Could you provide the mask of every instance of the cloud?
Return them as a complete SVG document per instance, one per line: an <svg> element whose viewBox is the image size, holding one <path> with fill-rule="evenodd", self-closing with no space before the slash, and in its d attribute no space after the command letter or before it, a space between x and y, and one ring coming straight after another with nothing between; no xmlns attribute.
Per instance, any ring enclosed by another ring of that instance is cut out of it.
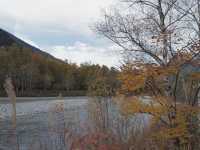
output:
<svg viewBox="0 0 200 150"><path fill-rule="evenodd" d="M75 62L79 64L86 62L90 62L96 64L107 65L111 67L112 66L118 66L119 64L120 57L120 53L117 47L113 46L103 47L97 47L84 43L77 41L79 42L76 42L72 45L60 45L49 48L50 49L52 49L49 52L56 57L64 60L66 59L70 61L71 62Z"/></svg>
<svg viewBox="0 0 200 150"><path fill-rule="evenodd" d="M66 29L72 32L78 32L84 34L92 34L89 28L88 29L89 22L90 24L92 20L96 20L100 14L100 9L108 6L113 3L113 0L5 0L0 0L1 6L0 5L1 12L7 14L9 13L12 17L16 18L16 24L22 25L27 24L32 25L39 26L46 30L44 27L51 25L56 26L61 26ZM52 32L56 31L52 28L53 29L46 29Z"/></svg>
<svg viewBox="0 0 200 150"><path fill-rule="evenodd" d="M63 59L68 59L74 62L80 63L85 62L89 62L110 65L108 66L114 65L118 63L119 54L116 54L113 47L107 40L97 38L95 34L91 31L89 27L93 22L99 18L101 12L101 8L108 7L117 0L0 0L0 20L1 18L0 27L5 29L34 46L41 48L50 53L56 57Z"/></svg>
<svg viewBox="0 0 200 150"><path fill-rule="evenodd" d="M76 41L88 42L93 43L101 43L101 40L95 38L94 34L89 27L100 17L101 9L108 7L113 4L115 0L0 0L0 20L1 18L0 26L12 33L17 33L21 35L29 36L31 40L36 42L42 47L52 44L53 45L61 45L67 42L72 44Z"/></svg>

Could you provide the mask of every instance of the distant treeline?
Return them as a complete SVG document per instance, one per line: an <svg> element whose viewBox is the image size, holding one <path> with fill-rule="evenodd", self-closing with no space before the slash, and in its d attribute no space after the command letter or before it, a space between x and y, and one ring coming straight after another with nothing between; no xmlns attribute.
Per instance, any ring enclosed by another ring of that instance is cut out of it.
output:
<svg viewBox="0 0 200 150"><path fill-rule="evenodd" d="M86 63L79 65L72 63L65 62L55 59L47 57L37 53L32 52L31 49L24 48L17 45L13 45L9 47L1 47L0 50L0 95L5 97L5 94L3 86L6 76L10 76L12 78L15 89L17 96L56 96L60 93L64 96L79 96L88 94L92 95L103 96L110 96L114 94L116 89L119 87L119 81L117 80L118 70L114 68L109 68L106 66L95 65Z"/></svg>

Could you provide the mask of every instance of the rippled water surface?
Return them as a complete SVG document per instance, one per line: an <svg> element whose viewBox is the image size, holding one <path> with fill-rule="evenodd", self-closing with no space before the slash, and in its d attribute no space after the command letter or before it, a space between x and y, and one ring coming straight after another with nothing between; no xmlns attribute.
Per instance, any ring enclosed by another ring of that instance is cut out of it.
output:
<svg viewBox="0 0 200 150"><path fill-rule="evenodd" d="M120 134L120 137L126 138L129 133L132 129L133 122L135 122L137 118L126 120L123 119L118 113L117 107L111 104L108 99L102 99L103 103L99 100L100 107L96 107L95 103L92 102L96 101L88 98L89 97L67 97L62 99L56 98L18 98L16 107L17 113L17 120L16 131L14 127L13 129L11 118L12 111L11 106L8 99L1 98L0 109L0 150L65 150L69 150L75 136L87 134L90 130L91 131L100 126L103 128L110 128L113 133ZM99 108L102 111L99 114Z"/></svg>

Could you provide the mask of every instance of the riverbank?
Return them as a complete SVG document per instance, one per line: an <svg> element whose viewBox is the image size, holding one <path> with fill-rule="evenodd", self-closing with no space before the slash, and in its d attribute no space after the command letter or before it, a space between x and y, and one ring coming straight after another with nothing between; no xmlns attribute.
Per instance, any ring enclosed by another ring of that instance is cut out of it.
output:
<svg viewBox="0 0 200 150"><path fill-rule="evenodd" d="M82 99L86 99L89 97L85 96L72 96L64 97L60 97L56 96L58 97L17 97L16 99L17 103L29 102L40 101L48 101L63 100L73 100L71 99L75 100L78 100L84 98ZM10 101L8 97L0 97L0 103L6 104L4 103L10 103Z"/></svg>
<svg viewBox="0 0 200 150"><path fill-rule="evenodd" d="M77 97L75 96L85 96L87 95L87 91L83 90L75 90L77 91L73 90L72 91L60 90L34 90L28 91L29 90L21 92L16 92L17 97L56 97L60 95L64 96L63 97L73 96ZM0 93L0 97L5 97L7 96L4 90L3 92L1 89Z"/></svg>

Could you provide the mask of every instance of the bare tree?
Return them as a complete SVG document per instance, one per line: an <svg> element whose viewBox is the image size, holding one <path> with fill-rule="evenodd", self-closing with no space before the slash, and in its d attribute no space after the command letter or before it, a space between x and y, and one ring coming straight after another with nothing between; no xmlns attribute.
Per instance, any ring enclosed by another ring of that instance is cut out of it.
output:
<svg viewBox="0 0 200 150"><path fill-rule="evenodd" d="M183 46L184 42L181 37L180 33L181 33L180 29L183 18L185 18L193 7L193 5L184 9L184 12L176 9L180 6L178 0L126 0L121 3L126 5L127 9L124 10L120 9L116 9L109 13L105 11L103 21L97 22L95 25L95 31L99 34L104 36L112 41L122 48L124 51L135 52L135 54L143 54L152 60L156 63L163 66L167 64L172 57L176 54L177 49Z"/></svg>
<svg viewBox="0 0 200 150"><path fill-rule="evenodd" d="M189 34L189 41L192 42L196 40L200 40L200 1L198 0L180 0L180 5L175 7L177 8L176 9L179 13L184 14L186 11L187 13L187 15L185 19L183 20L184 24L183 28L185 28L185 33L188 32ZM191 7L191 8L188 12L188 8Z"/></svg>

